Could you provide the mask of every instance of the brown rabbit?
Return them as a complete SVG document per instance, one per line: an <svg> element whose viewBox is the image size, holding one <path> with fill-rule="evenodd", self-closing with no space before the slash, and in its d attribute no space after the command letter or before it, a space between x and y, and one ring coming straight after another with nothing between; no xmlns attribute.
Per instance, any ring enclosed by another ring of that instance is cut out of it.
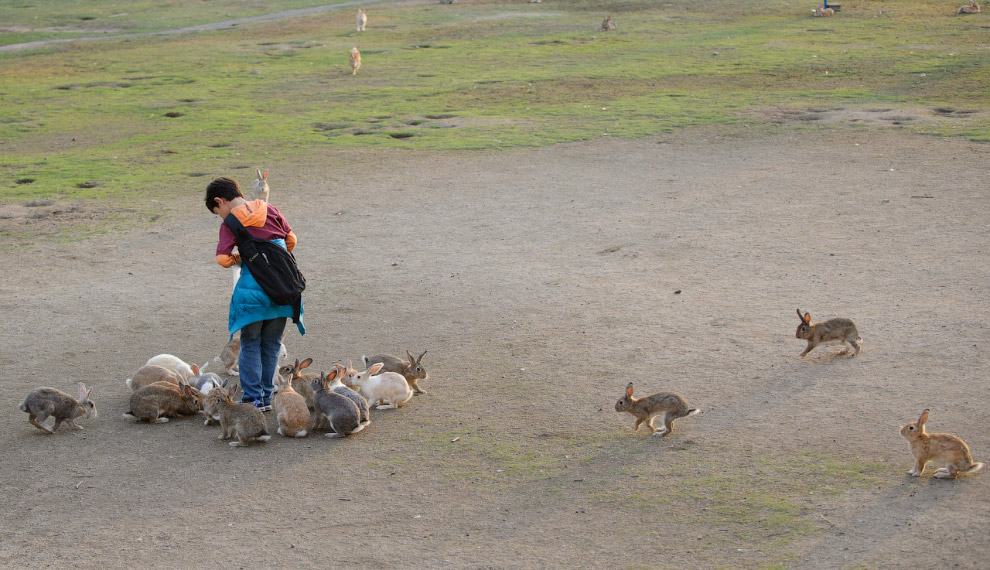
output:
<svg viewBox="0 0 990 570"><path fill-rule="evenodd" d="M134 392L141 388L157 382L168 382L177 385L186 378L179 372L157 365L144 365L136 372L132 378L128 378L125 382L128 387Z"/></svg>
<svg viewBox="0 0 990 570"><path fill-rule="evenodd" d="M605 17L601 25L600 31L605 31L616 30L617 26L612 20L610 15Z"/></svg>
<svg viewBox="0 0 990 570"><path fill-rule="evenodd" d="M366 369L373 364L381 362L384 365L381 372L395 372L401 374L406 380L410 388L412 388L415 394L426 394L427 392L418 386L418 381L428 379L428 374L422 363L422 359L428 351L424 351L418 358L413 356L411 352L407 350L408 361L389 355L363 356L362 358Z"/></svg>
<svg viewBox="0 0 990 570"><path fill-rule="evenodd" d="M169 422L169 417L197 414L203 407L203 395L196 389L188 385L183 380L177 385L167 382L160 382L142 387L132 393L130 399L130 410L122 416L142 420L153 424Z"/></svg>
<svg viewBox="0 0 990 570"><path fill-rule="evenodd" d="M293 389L290 379L280 374L276 378L275 392L272 403L279 427L276 433L286 437L306 437L311 423L311 414L303 397Z"/></svg>
<svg viewBox="0 0 990 570"><path fill-rule="evenodd" d="M229 443L233 447L247 447L251 440L265 442L271 439L263 413L252 405L247 403L236 403L232 398L237 390L237 385L229 389L223 388L214 389L208 394L204 403L204 411L208 417L219 420L222 432L218 439L225 440L236 435L237 440Z"/></svg>
<svg viewBox="0 0 990 570"><path fill-rule="evenodd" d="M801 313L799 308L797 312L802 321L796 332L796 338L807 340L807 346L800 356L804 357L813 349L820 344L841 344L845 346L847 342L856 350L853 356L860 354L860 347L858 343L861 339L856 326L850 319L840 318L835 318L824 322L812 323L810 313ZM849 353L849 349L847 345L840 354L845 355Z"/></svg>
<svg viewBox="0 0 990 570"><path fill-rule="evenodd" d="M87 390L82 381L78 385L78 399L72 398L69 394L53 388L45 387L36 388L29 393L18 407L23 411L29 414L29 422L39 429L48 433L54 433L63 422L78 430L83 430L83 426L78 426L74 421L77 417L97 418L96 404L90 399L92 389ZM55 417L54 426L50 428L43 422L50 416Z"/></svg>
<svg viewBox="0 0 990 570"><path fill-rule="evenodd" d="M356 47L352 47L349 54L350 65L352 69L352 74L355 75L361 66L361 55L359 51Z"/></svg>
<svg viewBox="0 0 990 570"><path fill-rule="evenodd" d="M966 6L962 6L958 9L957 14L971 14L980 13L981 9L979 5L975 0L971 0L970 5Z"/></svg>
<svg viewBox="0 0 990 570"><path fill-rule="evenodd" d="M314 392L311 383L314 378L318 378L321 375L317 373L303 373L302 370L310 366L313 362L313 358L308 358L300 362L297 358L294 364L282 366L279 370L278 374L290 379L293 390L303 397L309 410L313 413L316 408L314 402Z"/></svg>
<svg viewBox="0 0 990 570"><path fill-rule="evenodd" d="M633 398L633 383L630 382L626 389L625 395L617 401L615 408L617 412L628 412L636 417L634 431L638 431L639 427L645 422L655 436L666 436L671 433L674 420L700 413L699 409L689 408L685 398L679 394L671 392L661 392L642 398ZM654 418L659 415L664 425L663 431L659 431L653 426Z"/></svg>
<svg viewBox="0 0 990 570"><path fill-rule="evenodd" d="M928 462L933 462L937 465L944 465L935 471L935 478L952 478L975 473L984 467L984 463L974 463L968 446L962 439L952 434L942 433L928 434L925 430L925 424L931 411L925 408L917 422L913 422L901 427L900 432L908 441L916 461L914 468L908 473L913 476L921 476Z"/></svg>

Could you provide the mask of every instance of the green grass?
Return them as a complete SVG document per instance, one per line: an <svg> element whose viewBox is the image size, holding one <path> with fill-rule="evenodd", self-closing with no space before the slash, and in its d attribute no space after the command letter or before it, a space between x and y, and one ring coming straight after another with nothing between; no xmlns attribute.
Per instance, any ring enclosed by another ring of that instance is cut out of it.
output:
<svg viewBox="0 0 990 570"><path fill-rule="evenodd" d="M432 150L496 149L540 146L609 136L644 137L692 126L771 128L768 110L892 106L961 110L932 125L906 125L917 132L990 141L990 114L979 111L990 107L990 58L980 17L957 17L943 4L893 0L883 3L846 3L835 18L815 19L803 4L772 0L710 12L687 0L594 2L577 1L533 3L484 1L410 7L369 6L370 29L362 35L353 31L353 6L294 18L241 24L233 29L166 36L155 35L62 44L26 51L0 53L0 163L4 173L1 203L39 198L65 200L165 198L181 187L196 195L210 176L348 147ZM124 10L115 2L94 0L76 3L30 2L0 5L0 21L19 31L0 34L0 44L42 38L136 33L262 14L272 10L269 2L132 2ZM347 68L347 52L353 44L362 49L363 67L356 77ZM619 30L602 34L596 27L606 11L619 23ZM279 3L279 10L330 4L299 0ZM796 124L777 128L809 128L809 124Z"/></svg>

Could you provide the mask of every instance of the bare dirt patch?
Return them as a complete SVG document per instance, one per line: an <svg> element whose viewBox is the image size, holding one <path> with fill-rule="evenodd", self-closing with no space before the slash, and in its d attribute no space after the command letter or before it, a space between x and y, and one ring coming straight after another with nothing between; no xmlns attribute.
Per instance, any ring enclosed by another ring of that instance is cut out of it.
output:
<svg viewBox="0 0 990 570"><path fill-rule="evenodd" d="M306 336L285 339L292 357L314 357L319 368L379 351L429 350L427 391L401 410L375 412L368 430L343 440L277 438L249 449L232 449L194 417L149 427L121 417L129 395L123 380L153 354L169 352L202 364L224 344L230 279L212 260L219 221L202 207L203 181L191 180L176 213L154 225L72 244L40 239L7 252L0 299L5 320L0 351L3 380L0 478L5 504L0 520L0 563L8 567L538 567L889 567L981 567L988 556L988 473L957 482L907 477L912 461L897 428L932 407L931 429L962 435L978 460L988 460L985 305L990 258L984 161L956 158L987 155L987 145L880 130L755 135L695 131L636 141L606 139L536 150L466 153L343 151L318 160L268 165L273 198L301 238L296 252L307 273ZM49 384L69 391L78 380L94 386L101 417L50 437L33 428L16 406L31 388ZM612 409L629 380L642 392L677 390L704 413L681 421L667 440L632 432L632 418ZM796 306L819 318L852 317L865 340L862 355L849 359L823 347L800 360Z"/></svg>

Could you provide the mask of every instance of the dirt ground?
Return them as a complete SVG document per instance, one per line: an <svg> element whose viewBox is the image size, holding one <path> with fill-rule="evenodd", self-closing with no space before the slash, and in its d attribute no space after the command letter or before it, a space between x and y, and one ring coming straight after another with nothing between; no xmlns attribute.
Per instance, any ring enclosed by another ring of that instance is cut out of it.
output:
<svg viewBox="0 0 990 570"><path fill-rule="evenodd" d="M471 153L339 152L294 164L268 164L272 197L300 236L296 252L310 283L305 298L306 337L288 331L290 358L313 357L317 368L382 351L428 350L426 391L401 410L374 411L368 430L344 440L280 438L245 449L232 448L195 417L149 426L122 417L130 394L123 381L151 356L166 351L198 364L213 358L225 342L230 276L212 260L219 220L203 208L204 179L179 190L154 226L75 243L42 238L6 254L2 287L2 376L0 564L6 568L379 567L410 568L650 567L982 568L990 555L990 472L953 482L907 476L913 460L898 428L931 407L930 430L953 432L967 440L977 460L990 461L987 300L990 265L985 144L912 135L895 127L767 133L689 131L641 140L605 140L534 150ZM77 380L93 386L100 417L49 436L30 426L17 406L30 389L44 384L72 392ZM676 389L704 413L681 421L665 440L632 431L633 418L612 408L629 380L640 394ZM798 306L816 319L853 318L865 341L859 358L840 357L832 346L798 357L805 343L794 338ZM254 170L218 171L248 184Z"/></svg>

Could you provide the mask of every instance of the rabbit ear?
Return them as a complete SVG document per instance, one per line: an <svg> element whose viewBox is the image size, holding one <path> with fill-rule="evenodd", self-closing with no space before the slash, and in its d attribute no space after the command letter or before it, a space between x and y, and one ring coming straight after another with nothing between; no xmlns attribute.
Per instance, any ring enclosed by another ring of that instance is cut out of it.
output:
<svg viewBox="0 0 990 570"><path fill-rule="evenodd" d="M262 173L260 169L258 169L256 170L257 174L257 178L259 179L262 179Z"/></svg>
<svg viewBox="0 0 990 570"><path fill-rule="evenodd" d="M804 313L803 319L802 319L805 324L810 324L810 318L811 320L810 313L806 312L807 313Z"/></svg>
<svg viewBox="0 0 990 570"><path fill-rule="evenodd" d="M78 397L79 401L84 401L87 397L87 392L84 383L80 382L78 384Z"/></svg>
<svg viewBox="0 0 990 570"><path fill-rule="evenodd" d="M335 368L328 374L321 371L321 379L325 379L331 381L335 379L339 373L339 369Z"/></svg>
<svg viewBox="0 0 990 570"><path fill-rule="evenodd" d="M803 316L799 308L797 309L797 313L799 317L802 321L804 320Z"/></svg>
<svg viewBox="0 0 990 570"><path fill-rule="evenodd" d="M307 367L311 365L313 363L313 359L312 358L308 358L298 364L298 369L302 369Z"/></svg>
<svg viewBox="0 0 990 570"><path fill-rule="evenodd" d="M424 351L416 360L417 365L418 364L421 363L422 359L428 351Z"/></svg>
<svg viewBox="0 0 990 570"><path fill-rule="evenodd" d="M407 350L406 352L408 357L409 357L410 363L415 364L417 363L415 358L410 351Z"/></svg>
<svg viewBox="0 0 990 570"><path fill-rule="evenodd" d="M633 391L633 383L630 382L627 386L626 391L626 396L631 397L632 397Z"/></svg>
<svg viewBox="0 0 990 570"><path fill-rule="evenodd" d="M190 365L194 375L195 376L200 376L200 369L196 364Z"/></svg>
<svg viewBox="0 0 990 570"><path fill-rule="evenodd" d="M263 172L262 179L266 181L267 181L268 176L268 172L267 170Z"/></svg>
<svg viewBox="0 0 990 570"><path fill-rule="evenodd" d="M929 414L930 410L929 409L925 409L922 413L918 421L919 428L924 426L924 425L927 421Z"/></svg>
<svg viewBox="0 0 990 570"><path fill-rule="evenodd" d="M371 376L375 375L378 372L384 367L384 363L376 363L368 369L368 375Z"/></svg>

